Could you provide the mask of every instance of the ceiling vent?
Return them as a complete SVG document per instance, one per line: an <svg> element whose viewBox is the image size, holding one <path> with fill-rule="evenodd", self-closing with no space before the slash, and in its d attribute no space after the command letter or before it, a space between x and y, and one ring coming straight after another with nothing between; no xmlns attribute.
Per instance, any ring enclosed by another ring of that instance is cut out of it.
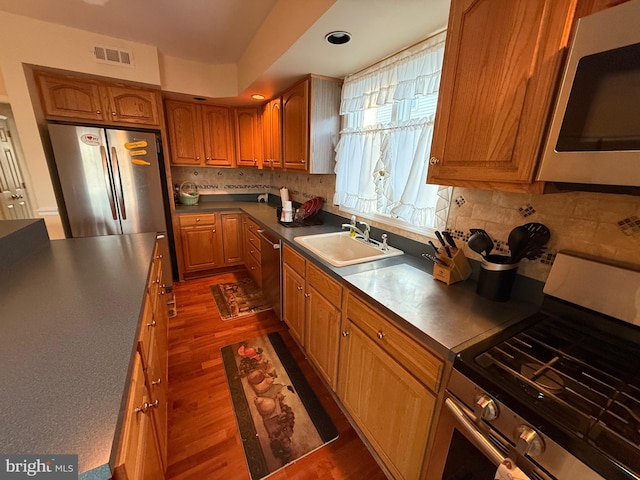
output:
<svg viewBox="0 0 640 480"><path fill-rule="evenodd" d="M91 50L96 61L100 63L115 64L128 67L133 67L133 55L131 51L98 45L93 45Z"/></svg>

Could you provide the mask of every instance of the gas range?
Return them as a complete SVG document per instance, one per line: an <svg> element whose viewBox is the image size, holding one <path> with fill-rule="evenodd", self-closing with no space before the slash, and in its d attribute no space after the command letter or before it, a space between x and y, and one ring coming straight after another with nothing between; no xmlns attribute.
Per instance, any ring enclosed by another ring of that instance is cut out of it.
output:
<svg viewBox="0 0 640 480"><path fill-rule="evenodd" d="M541 442L542 450L530 456L552 478L599 478L628 480L640 478L640 326L640 272L562 253L558 257L545 287L546 296L539 312L519 323L460 352L454 362L454 374L446 389L482 417L485 410L478 402L493 402L491 409L509 409L509 417L517 416L514 425L504 425L505 420L488 418L492 426L508 430L506 436L510 436L516 424L530 424ZM577 477L576 464L587 468Z"/></svg>

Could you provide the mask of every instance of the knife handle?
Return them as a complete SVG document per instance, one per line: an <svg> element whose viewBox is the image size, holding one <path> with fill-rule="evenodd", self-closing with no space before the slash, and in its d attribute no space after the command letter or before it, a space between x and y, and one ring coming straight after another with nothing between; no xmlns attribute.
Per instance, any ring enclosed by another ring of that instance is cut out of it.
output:
<svg viewBox="0 0 640 480"><path fill-rule="evenodd" d="M436 254L440 251L439 250L431 240L429 240L428 243L433 249L435 254Z"/></svg>
<svg viewBox="0 0 640 480"><path fill-rule="evenodd" d="M453 238L449 232L445 231L442 234L447 242L452 248L456 249L458 247L457 246Z"/></svg>
<svg viewBox="0 0 640 480"><path fill-rule="evenodd" d="M443 247L447 245L446 244L440 232L436 230L435 233L436 236L438 240Z"/></svg>

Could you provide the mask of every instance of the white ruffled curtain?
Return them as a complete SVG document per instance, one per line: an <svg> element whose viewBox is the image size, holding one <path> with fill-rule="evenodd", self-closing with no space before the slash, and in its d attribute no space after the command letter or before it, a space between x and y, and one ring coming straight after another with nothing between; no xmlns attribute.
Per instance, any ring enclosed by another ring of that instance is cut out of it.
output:
<svg viewBox="0 0 640 480"><path fill-rule="evenodd" d="M441 33L427 40L418 46L388 59L364 71L346 78L342 90L341 115L345 115L345 125L336 148L336 190L333 203L365 213L381 213L402 219L415 226L443 228L440 212L448 207L446 187L425 184L426 179L434 120L433 115L361 128L364 109L394 103L397 112L407 108L416 97L426 95L437 95L439 86L444 48L445 34Z"/></svg>

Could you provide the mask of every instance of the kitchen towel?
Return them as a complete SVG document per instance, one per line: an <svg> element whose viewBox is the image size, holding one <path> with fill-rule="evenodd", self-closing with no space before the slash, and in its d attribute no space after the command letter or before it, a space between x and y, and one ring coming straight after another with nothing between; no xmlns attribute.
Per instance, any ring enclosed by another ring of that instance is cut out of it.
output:
<svg viewBox="0 0 640 480"><path fill-rule="evenodd" d="M495 480L531 480L529 476L528 476L516 465L514 461L507 457L499 466L496 472L495 476Z"/></svg>

